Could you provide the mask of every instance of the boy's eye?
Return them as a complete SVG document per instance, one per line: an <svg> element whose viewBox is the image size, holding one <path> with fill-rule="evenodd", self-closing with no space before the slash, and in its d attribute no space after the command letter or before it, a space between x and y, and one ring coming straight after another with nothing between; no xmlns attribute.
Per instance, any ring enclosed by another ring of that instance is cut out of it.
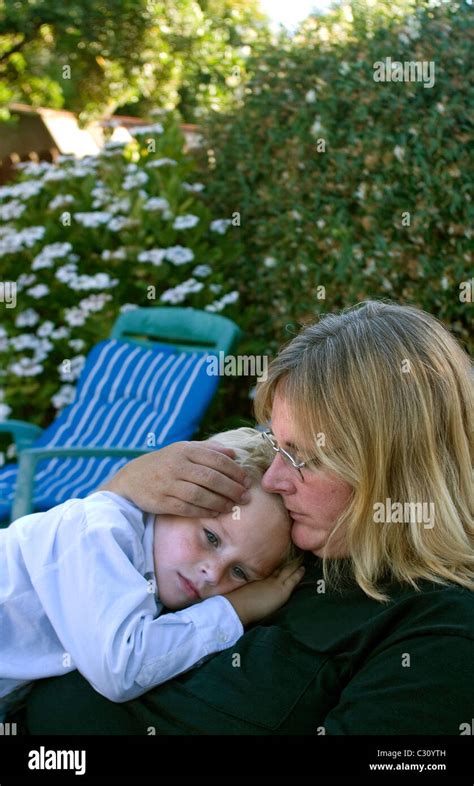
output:
<svg viewBox="0 0 474 786"><path fill-rule="evenodd" d="M210 531L206 529L204 531L206 535L207 541L213 545L213 546L217 546L219 542L217 537Z"/></svg>
<svg viewBox="0 0 474 786"><path fill-rule="evenodd" d="M240 567L236 566L233 570L237 578L247 581L247 577L245 573Z"/></svg>

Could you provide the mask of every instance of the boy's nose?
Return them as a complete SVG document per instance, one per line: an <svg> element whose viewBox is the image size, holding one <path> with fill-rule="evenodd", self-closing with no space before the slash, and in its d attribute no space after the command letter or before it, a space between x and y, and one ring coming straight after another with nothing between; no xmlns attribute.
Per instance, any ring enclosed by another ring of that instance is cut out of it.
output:
<svg viewBox="0 0 474 786"><path fill-rule="evenodd" d="M292 474L295 470L290 467L280 454L277 454L270 466L264 474L262 478L261 484L264 490L271 493L290 494L295 492L296 488Z"/></svg>
<svg viewBox="0 0 474 786"><path fill-rule="evenodd" d="M221 581L223 574L223 568L219 563L207 561L201 565L200 570L201 578L204 583L212 585L217 585Z"/></svg>

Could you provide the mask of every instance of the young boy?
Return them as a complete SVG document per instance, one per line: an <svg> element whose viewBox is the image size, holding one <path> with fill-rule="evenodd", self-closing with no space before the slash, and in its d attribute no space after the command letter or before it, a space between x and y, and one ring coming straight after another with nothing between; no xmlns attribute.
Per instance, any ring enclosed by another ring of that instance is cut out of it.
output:
<svg viewBox="0 0 474 786"><path fill-rule="evenodd" d="M45 512L24 516L0 532L0 721L19 704L35 679L61 675L77 668L99 693L116 702L129 700L202 662L207 656L232 646L243 633L243 626L271 613L285 602L302 576L297 551L290 541L291 522L280 497L262 490L259 479L274 457L257 430L244 428L217 435L212 438L233 449L237 458L254 480L249 504L213 518L188 518L144 513L131 502L110 491L98 491L83 499L72 499Z"/></svg>

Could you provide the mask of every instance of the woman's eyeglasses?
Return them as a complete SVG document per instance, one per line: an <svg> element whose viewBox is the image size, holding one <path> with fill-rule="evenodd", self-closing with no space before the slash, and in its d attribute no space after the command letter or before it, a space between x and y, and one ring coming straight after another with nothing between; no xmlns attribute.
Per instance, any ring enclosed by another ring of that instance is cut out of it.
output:
<svg viewBox="0 0 474 786"><path fill-rule="evenodd" d="M298 471L301 480L304 482L304 478L301 469L305 466L307 462L303 461L299 461L294 458L289 452L279 446L277 442L275 437L270 430L266 430L268 431L262 432L262 436L268 443L271 447L275 453L279 453L290 463L292 467Z"/></svg>

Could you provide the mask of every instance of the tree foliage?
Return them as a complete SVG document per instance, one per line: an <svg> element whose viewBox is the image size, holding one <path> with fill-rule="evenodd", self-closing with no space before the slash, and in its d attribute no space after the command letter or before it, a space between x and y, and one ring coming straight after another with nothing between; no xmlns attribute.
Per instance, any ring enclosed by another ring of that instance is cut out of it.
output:
<svg viewBox="0 0 474 786"><path fill-rule="evenodd" d="M118 110L144 114L153 107L178 108L186 121L196 120L200 110L228 108L233 99L236 84L245 76L245 64L252 48L269 38L265 18L257 11L257 0L167 0L71 0L63 5L56 0L36 0L26 3L13 0L0 0L0 104L16 101L67 109L77 112L83 119Z"/></svg>

